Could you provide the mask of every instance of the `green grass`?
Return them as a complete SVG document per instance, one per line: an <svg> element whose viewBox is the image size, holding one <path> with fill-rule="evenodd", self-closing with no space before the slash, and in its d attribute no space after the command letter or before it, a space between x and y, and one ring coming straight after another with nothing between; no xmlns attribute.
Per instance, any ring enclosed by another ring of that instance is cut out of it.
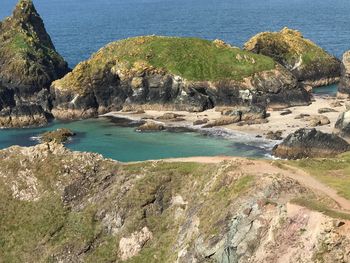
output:
<svg viewBox="0 0 350 263"><path fill-rule="evenodd" d="M241 80L258 72L275 69L275 63L271 58L245 51L225 45L219 45L211 41L195 38L168 37L154 36L147 36L143 37L130 38L112 43L103 48L91 57L91 59L75 68L72 74L68 76L59 83L70 86L79 85L78 79L86 79L102 70L115 65L116 63L123 66L126 70L142 70L146 68L158 70L171 73L192 81Z"/></svg>
<svg viewBox="0 0 350 263"><path fill-rule="evenodd" d="M320 212L328 216L333 218L337 218L345 220L350 220L350 214L345 213L337 211L331 209L326 205L322 203L317 200L315 200L308 198L304 198L303 197L292 200L292 203L308 208L308 209Z"/></svg>
<svg viewBox="0 0 350 263"><path fill-rule="evenodd" d="M256 43L260 43L259 45L261 49L259 53L273 57L274 59L282 64L294 65L302 56L303 63L303 67L312 69L313 66L323 64L325 65L337 63L336 59L329 55L328 53L311 41L303 37L300 32L288 29L284 29L279 32L267 32L261 33L252 38L245 44L245 48L248 50L254 49Z"/></svg>
<svg viewBox="0 0 350 263"><path fill-rule="evenodd" d="M335 158L321 159L311 159L295 161L291 161L288 163L304 170L310 174L315 177L323 183L337 190L338 194L345 198L350 200L350 153L346 153Z"/></svg>

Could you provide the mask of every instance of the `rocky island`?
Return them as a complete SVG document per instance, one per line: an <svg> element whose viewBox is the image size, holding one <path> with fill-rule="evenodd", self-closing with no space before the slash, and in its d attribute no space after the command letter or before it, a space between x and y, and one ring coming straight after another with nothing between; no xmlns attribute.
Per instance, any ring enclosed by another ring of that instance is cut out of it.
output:
<svg viewBox="0 0 350 263"><path fill-rule="evenodd" d="M51 111L51 102L49 90L51 82L64 76L69 70L67 64L61 56L57 53L49 35L46 31L42 20L36 10L32 2L28 0L20 0L11 16L0 22L0 127L16 127L33 126L46 124L52 118Z"/></svg>
<svg viewBox="0 0 350 263"><path fill-rule="evenodd" d="M178 110L194 112L198 112L224 105L239 106L252 106L257 105L273 107L285 107L299 105L306 105L310 103L310 96L289 71L268 57L241 50L218 40L212 41L193 38L166 37L156 36L145 36L122 40L110 44L100 50L87 61L82 62L63 78L54 82L51 87L54 104L53 115L59 119L75 119L92 117L104 113L123 109L136 110Z"/></svg>
<svg viewBox="0 0 350 263"><path fill-rule="evenodd" d="M271 57L292 72L298 80L308 86L315 87L327 85L338 82L341 74L341 62L336 58L328 53L311 41L304 38L302 34L298 31L287 28L283 28L280 32L264 32L257 35L252 38L245 44L244 48L255 53L265 55Z"/></svg>

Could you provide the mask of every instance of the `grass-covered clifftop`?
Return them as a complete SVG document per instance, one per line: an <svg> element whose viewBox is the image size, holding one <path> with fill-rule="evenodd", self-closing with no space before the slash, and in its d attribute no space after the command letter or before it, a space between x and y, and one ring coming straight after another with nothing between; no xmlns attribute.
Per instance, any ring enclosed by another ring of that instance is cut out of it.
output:
<svg viewBox="0 0 350 263"><path fill-rule="evenodd" d="M28 148L14 147L0 151L0 259L7 262L183 262L268 262L281 260L291 262L301 256L305 262L347 262L350 242L349 225L349 214L342 212L336 202L320 191L316 192L310 189L310 182L304 184L293 179L300 171L289 168L290 163L249 160L238 158L219 163L165 162L147 162L131 164L123 164L104 159L98 154L72 152L57 144L51 143ZM335 176L346 176L349 166L343 160L348 160L348 156L339 158L340 166L326 165L328 171L333 171ZM309 167L316 167L312 164L304 163ZM308 207L304 208L292 203Z"/></svg>
<svg viewBox="0 0 350 263"><path fill-rule="evenodd" d="M317 80L317 78L338 77L340 76L340 61L310 40L303 37L303 36L299 31L285 28L278 32L266 32L260 33L250 39L244 46L245 50L252 51L259 54L263 54L271 57L284 66L293 71L298 75L299 79L303 80L309 78ZM298 73L297 71L303 71ZM312 73L306 72L311 71Z"/></svg>
<svg viewBox="0 0 350 263"><path fill-rule="evenodd" d="M91 57L88 61L80 63L73 71L64 78L56 82L55 86L71 88L83 85L84 79L88 78L96 74L101 70L109 70L114 66L119 73L125 74L145 71L146 70L177 75L187 80L196 81L241 80L258 72L274 69L276 64L272 59L264 56L255 54L227 45L221 41L211 41L195 38L170 37L156 36L143 36L123 40L112 43L101 49Z"/></svg>
<svg viewBox="0 0 350 263"><path fill-rule="evenodd" d="M63 76L68 70L67 64L61 56L57 53L49 35L47 33L43 22L36 10L31 0L20 0L13 11L13 15L7 18L0 23L0 78L5 82L18 85L48 86L54 80Z"/></svg>

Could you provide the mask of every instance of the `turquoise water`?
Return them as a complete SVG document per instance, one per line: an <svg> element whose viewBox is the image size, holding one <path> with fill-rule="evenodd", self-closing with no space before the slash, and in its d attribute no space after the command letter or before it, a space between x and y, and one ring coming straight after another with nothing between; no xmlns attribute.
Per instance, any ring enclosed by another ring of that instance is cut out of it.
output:
<svg viewBox="0 0 350 263"><path fill-rule="evenodd" d="M335 85L331 85L322 87L314 88L313 91L314 94L324 96L324 95L331 96L336 96L338 88L338 85L334 84Z"/></svg>
<svg viewBox="0 0 350 263"><path fill-rule="evenodd" d="M139 133L134 131L134 128L121 127L117 126L112 122L106 119L92 119L67 123L56 122L47 127L42 128L24 129L12 129L0 131L0 148L5 148L13 145L28 146L34 145L38 143L34 138L45 131L54 130L60 127L65 127L70 129L78 134L66 146L73 150L95 152L102 154L105 157L121 161L136 161L158 159L175 157L208 156L224 155L233 156L262 157L266 157L269 151L267 146L263 141L238 136L234 138L225 139L215 136L202 135L194 132L175 133L171 132L149 133Z"/></svg>

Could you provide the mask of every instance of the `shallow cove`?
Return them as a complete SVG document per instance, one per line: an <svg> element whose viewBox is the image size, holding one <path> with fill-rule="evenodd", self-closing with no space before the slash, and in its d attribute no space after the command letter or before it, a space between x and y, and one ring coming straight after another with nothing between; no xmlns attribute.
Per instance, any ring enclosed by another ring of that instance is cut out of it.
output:
<svg viewBox="0 0 350 263"><path fill-rule="evenodd" d="M54 130L61 127L65 127L70 129L78 134L65 146L73 150L94 152L102 154L105 157L125 162L161 159L166 158L201 156L216 156L221 155L266 158L270 152L272 145L263 140L250 137L236 133L229 135L224 132L219 130L215 130L214 134L209 133L203 134L195 132L173 132L143 133L135 132L135 128L129 127L122 127L105 118L99 118L65 123L61 122L53 122L48 126L40 128L16 129L0 130L0 148L5 148L13 145L28 146L34 145L38 143L37 136L46 131Z"/></svg>

